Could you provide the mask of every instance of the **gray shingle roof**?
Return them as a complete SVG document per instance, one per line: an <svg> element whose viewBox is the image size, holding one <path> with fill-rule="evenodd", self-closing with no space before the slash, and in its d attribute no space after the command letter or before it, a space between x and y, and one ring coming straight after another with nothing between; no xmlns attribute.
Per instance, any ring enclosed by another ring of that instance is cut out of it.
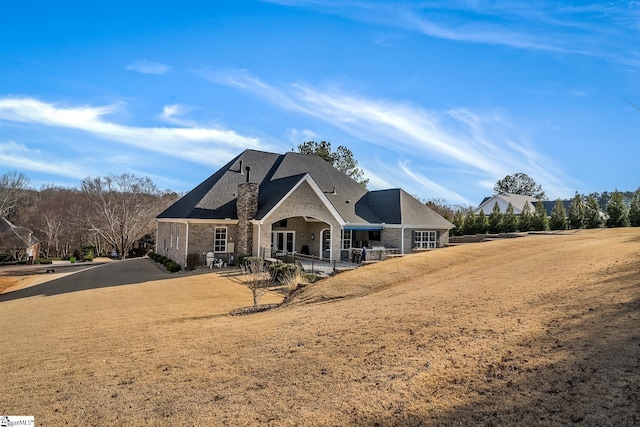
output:
<svg viewBox="0 0 640 427"><path fill-rule="evenodd" d="M237 219L236 202L237 185L247 181L247 172L246 167L250 167L248 178L249 182L259 183L259 207L256 219L263 218L307 173L312 178L345 222L358 224L375 223L399 224L406 223L417 225L422 224L453 229L453 225L401 189L370 191L317 156L290 152L282 155L247 149L159 215L159 219L179 218L192 219Z"/></svg>

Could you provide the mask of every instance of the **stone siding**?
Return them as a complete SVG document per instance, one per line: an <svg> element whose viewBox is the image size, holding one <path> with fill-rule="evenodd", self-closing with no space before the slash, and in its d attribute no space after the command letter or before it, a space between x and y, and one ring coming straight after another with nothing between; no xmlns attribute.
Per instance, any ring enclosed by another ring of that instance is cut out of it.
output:
<svg viewBox="0 0 640 427"><path fill-rule="evenodd" d="M259 184L255 183L243 183L238 186L237 199L238 229L238 237L236 250L238 254L251 254L253 247L253 224L249 221L254 218L258 210L258 200Z"/></svg>

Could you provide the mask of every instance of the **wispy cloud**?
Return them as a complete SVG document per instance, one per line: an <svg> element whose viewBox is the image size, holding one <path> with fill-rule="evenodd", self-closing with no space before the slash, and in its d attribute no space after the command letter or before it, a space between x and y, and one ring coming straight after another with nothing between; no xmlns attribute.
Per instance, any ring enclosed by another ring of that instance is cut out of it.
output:
<svg viewBox="0 0 640 427"><path fill-rule="evenodd" d="M461 1L436 1L424 2L383 0L375 2L356 0L337 1L333 0L264 0L285 6L310 8L320 13L333 14L386 28L398 28L436 38L453 41L504 46L519 49L546 51L595 56L621 62L630 62L629 58L612 52L611 45L619 45L621 52L630 49L628 33L638 34L638 12L636 2L608 2L580 5L560 5L556 2L543 1L533 2L497 2L485 0Z"/></svg>
<svg viewBox="0 0 640 427"><path fill-rule="evenodd" d="M515 124L510 123L508 116L500 111L486 111L480 112L462 108L445 111L429 111L419 106L407 102L373 99L347 92L337 87L320 88L300 83L279 87L269 85L246 73L242 73L227 81L235 81L236 86L252 92L272 102L277 106L311 116L341 130L355 139L382 147L406 158L422 159L432 165L448 165L471 175L478 185L487 180L495 181L517 171L528 173L542 184L550 194L567 193L564 183L566 179L559 168L549 159L535 150L522 135L518 134ZM462 196L435 183L411 168L409 163L403 162L400 169L412 180L422 186L461 201Z"/></svg>
<svg viewBox="0 0 640 427"><path fill-rule="evenodd" d="M217 166L236 155L238 150L248 148L264 148L260 140L254 137L241 135L232 130L214 127L197 126L189 127L140 127L128 126L108 121L107 116L123 108L123 103L104 106L62 106L41 101L34 98L0 98L0 120L69 129L89 133L95 137L131 146L148 151L156 152L190 161L207 165ZM168 116L171 117L171 111L167 111Z"/></svg>
<svg viewBox="0 0 640 427"><path fill-rule="evenodd" d="M183 118L185 115L192 110L192 107L187 106L182 104L172 104L168 105L165 105L161 114L160 113L160 118L165 121L169 123L175 124L180 126L193 127L197 126L195 121Z"/></svg>
<svg viewBox="0 0 640 427"><path fill-rule="evenodd" d="M30 149L24 145L11 141L0 142L0 164L8 168L46 173L73 178L88 177L91 173L90 169L54 156L50 154L45 154L38 150Z"/></svg>
<svg viewBox="0 0 640 427"><path fill-rule="evenodd" d="M157 75L164 74L170 71L170 67L168 65L156 62L151 62L145 59L130 64L125 67L128 70L137 72L145 74L153 74Z"/></svg>

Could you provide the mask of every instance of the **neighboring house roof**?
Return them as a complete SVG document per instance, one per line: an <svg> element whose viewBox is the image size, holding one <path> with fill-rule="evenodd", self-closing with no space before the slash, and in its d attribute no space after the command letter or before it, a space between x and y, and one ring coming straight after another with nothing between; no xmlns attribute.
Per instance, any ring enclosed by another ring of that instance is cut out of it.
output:
<svg viewBox="0 0 640 427"><path fill-rule="evenodd" d="M34 237L29 229L22 227L18 227L5 218L0 216L0 248L26 248L38 243L38 240Z"/></svg>
<svg viewBox="0 0 640 427"><path fill-rule="evenodd" d="M518 215L521 214L523 208L526 203L530 203L530 210L533 214L538 203L542 203L546 211L548 216L551 216L552 211L557 201L539 201L535 197L529 196L510 194L497 194L490 197L485 197L474 213L479 214L482 210L486 215L490 215L493 209L495 203L497 203L502 213L505 213L510 201L514 209L514 214ZM562 202L567 213L571 204L571 200L563 200Z"/></svg>
<svg viewBox="0 0 640 427"><path fill-rule="evenodd" d="M511 203L514 210L514 214L520 215L526 203L529 204L530 211L533 213L535 209L534 203L538 200L534 197L522 195L510 194L506 194L497 194L490 197L485 197L474 213L479 214L482 210L486 215L490 215L496 202L497 202L501 212L505 213L509 203Z"/></svg>
<svg viewBox="0 0 640 427"><path fill-rule="evenodd" d="M554 207L556 203L556 201L543 201L539 202L537 201L533 203L536 207L538 203L542 203L545 208L546 211L548 216L551 216ZM571 203L571 200L563 200L561 201L564 207L566 213L568 214Z"/></svg>
<svg viewBox="0 0 640 427"><path fill-rule="evenodd" d="M399 224L428 225L434 227L452 229L453 225L428 207L400 189L370 191L316 155L289 152L283 155L247 149L159 215L158 219L237 219L236 199L238 185L247 181L259 184L258 212L255 219L263 219L287 194L304 180L311 180L316 188L345 224Z"/></svg>

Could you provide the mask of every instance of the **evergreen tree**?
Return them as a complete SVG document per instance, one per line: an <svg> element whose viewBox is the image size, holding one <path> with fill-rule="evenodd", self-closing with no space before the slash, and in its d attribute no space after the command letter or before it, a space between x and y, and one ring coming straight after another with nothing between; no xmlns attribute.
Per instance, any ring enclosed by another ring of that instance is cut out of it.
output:
<svg viewBox="0 0 640 427"><path fill-rule="evenodd" d="M463 234L464 218L462 212L463 211L457 210L454 214L452 223L455 225L454 234L458 236Z"/></svg>
<svg viewBox="0 0 640 427"><path fill-rule="evenodd" d="M475 230L477 234L485 234L487 231L489 225L488 220L488 219L485 213L481 210L479 214L476 217L476 225Z"/></svg>
<svg viewBox="0 0 640 427"><path fill-rule="evenodd" d="M585 209L584 202L581 195L577 191L574 197L571 202L569 209L569 227L572 229L579 229L584 227L585 219Z"/></svg>
<svg viewBox="0 0 640 427"><path fill-rule="evenodd" d="M629 211L629 222L632 227L640 227L640 188L635 193L630 206Z"/></svg>
<svg viewBox="0 0 640 427"><path fill-rule="evenodd" d="M589 195L585 204L585 210L584 223L586 228L589 229L598 228L602 226L602 218L598 202L595 196L592 194Z"/></svg>
<svg viewBox="0 0 640 427"><path fill-rule="evenodd" d="M546 231L549 227L549 223L546 210L541 200L538 200L535 207L535 212L532 217L531 226L532 230L539 231Z"/></svg>
<svg viewBox="0 0 640 427"><path fill-rule="evenodd" d="M469 235L476 234L476 216L472 208L468 209L468 210L464 220L464 223L462 228L464 236L465 235Z"/></svg>
<svg viewBox="0 0 640 427"><path fill-rule="evenodd" d="M533 216L531 212L530 204L526 202L522 209L518 222L518 230L522 232L527 232L531 230L532 226L532 222Z"/></svg>
<svg viewBox="0 0 640 427"><path fill-rule="evenodd" d="M608 227L622 227L629 226L628 210L626 206L623 201L623 195L619 191L615 190L612 195L606 207L606 211L608 218L606 223Z"/></svg>
<svg viewBox="0 0 640 427"><path fill-rule="evenodd" d="M495 202L491 213L488 219L488 229L489 233L500 233L502 230L503 215L499 206L497 202Z"/></svg>
<svg viewBox="0 0 640 427"><path fill-rule="evenodd" d="M503 217L502 226L502 231L508 233L515 232L518 228L518 221L517 217L514 213L513 205L509 202L505 213Z"/></svg>
<svg viewBox="0 0 640 427"><path fill-rule="evenodd" d="M551 217L549 223L549 228L552 230L566 230L568 226L567 216L566 211L564 207L564 203L559 199L558 199L555 204L551 213Z"/></svg>

